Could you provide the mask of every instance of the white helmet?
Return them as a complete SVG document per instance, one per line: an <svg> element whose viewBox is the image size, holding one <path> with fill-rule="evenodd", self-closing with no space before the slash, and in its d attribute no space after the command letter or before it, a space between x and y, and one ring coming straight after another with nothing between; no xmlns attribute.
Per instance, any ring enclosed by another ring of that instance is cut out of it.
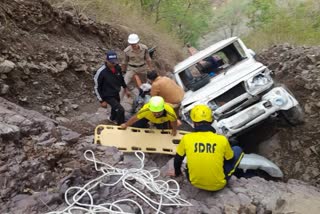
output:
<svg viewBox="0 0 320 214"><path fill-rule="evenodd" d="M138 35L136 34L130 34L128 38L128 43L131 44L137 44L139 41L140 40Z"/></svg>

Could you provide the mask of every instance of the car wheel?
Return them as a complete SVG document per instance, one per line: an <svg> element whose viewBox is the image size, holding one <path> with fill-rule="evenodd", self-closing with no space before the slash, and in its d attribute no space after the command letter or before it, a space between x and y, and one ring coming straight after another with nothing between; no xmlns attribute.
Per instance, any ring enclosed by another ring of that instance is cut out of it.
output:
<svg viewBox="0 0 320 214"><path fill-rule="evenodd" d="M304 113L302 107L299 105L297 105L287 110L282 110L281 113L284 118L289 124L294 126L297 125L302 124L304 121Z"/></svg>

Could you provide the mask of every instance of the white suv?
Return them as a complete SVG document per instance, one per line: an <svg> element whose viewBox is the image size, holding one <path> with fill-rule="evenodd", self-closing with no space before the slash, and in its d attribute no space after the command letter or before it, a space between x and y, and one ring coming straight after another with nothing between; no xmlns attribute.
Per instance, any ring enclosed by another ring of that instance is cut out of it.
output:
<svg viewBox="0 0 320 214"><path fill-rule="evenodd" d="M276 87L271 76L272 72L263 64L255 60L255 54L252 50L247 48L243 42L237 36L221 41L203 50L198 52L176 65L174 69L174 75L177 82L186 92L181 105L181 115L182 119L192 126L190 116L190 111L195 105L200 103L208 105L213 111L215 120L212 125L216 130L219 133L229 136L237 135L271 116L276 116L280 113L286 120L292 124L296 124L303 121L303 113L299 104L292 94L283 86Z"/></svg>

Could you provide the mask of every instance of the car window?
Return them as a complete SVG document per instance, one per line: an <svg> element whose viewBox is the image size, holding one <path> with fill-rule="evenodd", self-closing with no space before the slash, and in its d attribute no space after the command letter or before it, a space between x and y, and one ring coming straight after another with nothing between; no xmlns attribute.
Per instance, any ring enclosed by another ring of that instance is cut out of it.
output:
<svg viewBox="0 0 320 214"><path fill-rule="evenodd" d="M246 58L245 53L241 46L238 42L235 42L214 53L191 66L178 74L183 84L186 91L190 89L190 84L193 84L196 80L201 79L202 76L208 76L212 79L221 74L224 73L233 66L239 62Z"/></svg>

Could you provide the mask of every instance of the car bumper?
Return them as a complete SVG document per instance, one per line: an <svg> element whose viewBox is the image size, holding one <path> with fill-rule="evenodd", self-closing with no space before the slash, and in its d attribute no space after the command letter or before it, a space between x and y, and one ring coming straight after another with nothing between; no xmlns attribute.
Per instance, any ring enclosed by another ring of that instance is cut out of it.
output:
<svg viewBox="0 0 320 214"><path fill-rule="evenodd" d="M280 87L276 87L263 96L261 100L253 105L230 117L217 121L215 121L213 125L217 132L227 136L231 136L244 130L266 119L271 115L281 110L287 110L299 104L296 99L288 92L284 88Z"/></svg>

